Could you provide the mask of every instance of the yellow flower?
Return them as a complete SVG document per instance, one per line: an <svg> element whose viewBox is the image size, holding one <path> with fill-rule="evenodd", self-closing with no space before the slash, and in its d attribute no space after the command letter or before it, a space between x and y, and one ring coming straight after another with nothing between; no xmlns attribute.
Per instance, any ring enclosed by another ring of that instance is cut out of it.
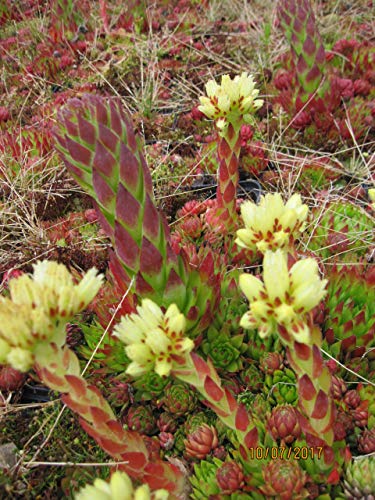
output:
<svg viewBox="0 0 375 500"><path fill-rule="evenodd" d="M302 203L300 195L295 194L284 204L280 194L268 194L262 198L258 206L252 201L245 201L241 206L241 213L245 228L238 230L235 242L241 247L257 250L264 254L267 250L276 250L279 248L289 247L305 228L305 223L308 213L308 206Z"/></svg>
<svg viewBox="0 0 375 500"><path fill-rule="evenodd" d="M263 100L256 99L259 93L259 89L255 89L255 83L252 76L244 72L240 75L235 76L233 80L227 75L223 75L221 79L221 85L219 85L213 80L208 81L206 88L207 97L202 95L200 98L201 105L197 108L209 118L217 120L218 127L222 130L230 123L236 123L243 118L246 121L251 113L253 113L263 105Z"/></svg>
<svg viewBox="0 0 375 500"><path fill-rule="evenodd" d="M313 259L309 258L296 262L289 271L287 265L287 255L280 249L275 252L266 251L263 263L263 273L264 283L254 276L249 274L241 274L240 279L240 286L250 303L250 310L241 318L240 325L245 328L252 329L258 328L259 336L265 337L276 331L278 325L284 326L294 337L300 343L309 343L310 334L305 315L314 308L321 301L325 294L325 286L328 280L321 280L319 275L317 262Z"/></svg>
<svg viewBox="0 0 375 500"><path fill-rule="evenodd" d="M157 490L151 494L149 486L144 484L140 486L135 490L129 477L125 472L117 471L111 475L110 483L98 478L95 479L93 485L87 485L78 492L75 496L75 500L151 500L151 498L158 500L167 500L169 496L168 492L165 490Z"/></svg>
<svg viewBox="0 0 375 500"><path fill-rule="evenodd" d="M127 369L127 373L138 376L152 370L161 376L170 374L176 357L189 353L195 345L192 340L184 336L186 325L186 319L175 304L171 304L164 315L159 306L149 299L144 299L141 306L137 306L137 313L133 313L122 318L120 323L115 327L114 334L127 345L126 354L132 361Z"/></svg>
<svg viewBox="0 0 375 500"><path fill-rule="evenodd" d="M9 282L10 298L0 298L0 363L7 363L21 371L26 371L33 366L35 354L40 346L53 343L60 347L64 344L66 335L65 330L66 324L74 314L84 309L91 301L98 291L102 283L102 277L98 276L95 268L88 271L79 284L75 285L69 272L64 265L53 262L43 261L35 264L33 276L23 275Z"/></svg>
<svg viewBox="0 0 375 500"><path fill-rule="evenodd" d="M21 304L41 308L52 317L59 317L63 318L70 317L86 308L98 292L102 282L102 277L97 275L97 270L94 268L89 270L78 285L74 285L72 276L64 265L51 261L41 261L34 265L34 272L32 277L25 274L18 278L11 281L9 285L12 301L16 304Z"/></svg>

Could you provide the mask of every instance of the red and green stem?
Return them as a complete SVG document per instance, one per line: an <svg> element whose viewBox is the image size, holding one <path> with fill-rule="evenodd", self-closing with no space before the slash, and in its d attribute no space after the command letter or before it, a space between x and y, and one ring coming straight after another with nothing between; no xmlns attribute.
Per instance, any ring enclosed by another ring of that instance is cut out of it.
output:
<svg viewBox="0 0 375 500"><path fill-rule="evenodd" d="M259 446L258 435L258 430L251 420L249 415L245 407L242 403L238 403L228 389L221 386L220 378L210 360L205 361L195 353L191 353L181 360L181 367L173 370L172 375L178 379L195 387L204 397L204 404L213 410L225 425L235 431L240 445L239 450L244 460L248 458L248 450Z"/></svg>
<svg viewBox="0 0 375 500"><path fill-rule="evenodd" d="M279 331L280 337L287 349L287 355L291 366L297 375L298 383L299 407L303 417L301 424L303 430L306 435L311 435L324 441L326 445L332 446L334 435L333 430L333 426L335 415L335 407L333 399L331 395L331 376L327 367L325 366L320 349L321 343L321 332L317 327L311 326L311 333L312 337L311 344L306 344L297 342L284 327L279 326Z"/></svg>
<svg viewBox="0 0 375 500"><path fill-rule="evenodd" d="M229 231L234 228L237 217L236 204L236 196L239 180L239 159L241 146L240 145L240 125L230 123L224 132L219 131L218 144L218 157L219 161L217 194L218 214L220 217L220 221L225 227Z"/></svg>
<svg viewBox="0 0 375 500"><path fill-rule="evenodd" d="M149 452L141 435L137 432L125 430L98 389L94 386L89 384L80 374L79 362L75 354L68 348L61 350L56 347L50 346L48 350L36 365L36 369L43 383L51 389L63 393L62 400L70 409L79 415L81 425L84 429L111 457L120 462L118 469L123 470L133 478L149 484L151 489L164 488L170 492L170 498L177 499L184 489L184 479L180 470L175 466L161 460L151 459Z"/></svg>

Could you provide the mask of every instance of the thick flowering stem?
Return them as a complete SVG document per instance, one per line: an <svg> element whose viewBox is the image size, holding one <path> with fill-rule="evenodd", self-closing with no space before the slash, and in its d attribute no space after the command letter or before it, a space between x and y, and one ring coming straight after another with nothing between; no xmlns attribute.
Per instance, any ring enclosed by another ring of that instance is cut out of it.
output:
<svg viewBox="0 0 375 500"><path fill-rule="evenodd" d="M258 430L251 420L249 415L245 407L242 403L238 403L234 397L228 389L221 386L220 378L210 360L205 361L195 353L191 353L178 360L178 366L172 370L172 375L180 380L189 384L196 388L204 397L204 404L213 410L223 423L235 431L239 444L239 450L244 460L248 459L248 449L259 446L258 437Z"/></svg>
<svg viewBox="0 0 375 500"><path fill-rule="evenodd" d="M145 444L140 434L136 432L125 430L98 389L94 386L89 384L81 377L78 358L70 349L66 348L62 350L52 345L38 351L36 369L43 383L51 389L63 393L62 400L69 408L79 415L81 427L112 457L116 460L128 463L119 465L119 469L123 470L134 479L144 480L152 489L163 488L169 491L174 499L183 490L184 482L182 475L178 468L161 460L151 459Z"/></svg>
<svg viewBox="0 0 375 500"><path fill-rule="evenodd" d="M227 231L233 230L237 218L236 203L236 195L239 178L238 170L240 150L240 142L239 137L240 129L243 124L251 121L251 114L256 112L258 108L262 106L263 101L256 98L259 93L251 76L244 72L232 79L227 75L223 75L219 86L213 79L206 84L207 97L200 97L201 104L198 109L209 118L215 120L215 124L218 135L218 155L219 163L217 197L217 207L208 217L208 224Z"/></svg>
<svg viewBox="0 0 375 500"><path fill-rule="evenodd" d="M302 103L306 103L309 98L319 89L319 94L321 98L327 90L328 83L322 84L325 73L325 50L319 32L317 28L314 14L309 0L279 0L278 5L278 16L285 33L286 38L290 44L299 84L300 84L299 97Z"/></svg>
<svg viewBox="0 0 375 500"><path fill-rule="evenodd" d="M170 375L194 387L203 395L205 404L212 409L225 424L236 432L242 457L246 460L248 456L247 450L258 445L258 431L250 419L248 412L243 404L239 404L227 388L222 388L219 376L210 360L205 361L195 353L191 352L195 344L185 336L186 319L180 312L175 304L171 305L165 313L152 301L146 299L137 308L137 312L125 317L116 328L115 333L123 342L127 344L126 353L132 361L127 370L129 374L138 376L148 372L154 371L160 375Z"/></svg>
<svg viewBox="0 0 375 500"><path fill-rule="evenodd" d="M132 125L120 106L113 101L109 102L98 96L86 94L80 99L71 99L59 112L59 124L54 131L57 147L67 167L76 180L95 200L101 225L111 240L118 260L121 264L125 281L135 277L135 289L140 296L151 295L158 298L160 303L164 296L173 293L180 297L184 294L184 281L186 270L170 247L168 226L162 214L158 212L155 205L150 172L144 158L140 144L134 133Z"/></svg>
<svg viewBox="0 0 375 500"><path fill-rule="evenodd" d="M311 326L310 330L311 334L311 343L298 343L285 327L279 326L279 334L282 341L286 347L288 359L291 366L297 375L298 385L299 409L304 417L301 422L302 431L307 435L311 435L322 439L327 445L331 446L334 438L333 427L335 416L335 408L334 401L331 395L331 375L328 369L324 364L323 358L320 350L322 339L321 332L317 327Z"/></svg>
<svg viewBox="0 0 375 500"><path fill-rule="evenodd" d="M217 216L220 217L220 221L228 230L233 227L237 217L236 206L236 196L239 180L239 166L240 144L239 127L234 124L230 123L223 133L219 133L218 144L218 158L219 162L218 175L217 200Z"/></svg>
<svg viewBox="0 0 375 500"><path fill-rule="evenodd" d="M62 393L64 403L79 415L81 425L97 442L102 448L116 460L127 463L120 466L135 479L143 479L152 488L164 488L177 496L183 489L183 480L181 472L175 467L160 460L152 459L140 434L124 430L122 425L117 420L109 405L95 386L90 385L81 377L79 360L71 350L64 346L66 339L66 325L76 313L83 311L95 296L100 288L103 279L94 268L87 272L80 282L76 284L65 266L54 262L42 261L34 265L34 273L32 277L25 274L9 282L10 298L0 298L0 362L6 363L19 370L26 371L34 366L45 386Z"/></svg>
<svg viewBox="0 0 375 500"><path fill-rule="evenodd" d="M118 283L125 289L134 278L134 291L139 297L152 299L160 306L167 307L174 302L188 319L190 329L195 328L196 335L209 322L217 295L217 287L213 278L216 274L213 255L206 255L198 269L193 269L184 253L177 255L172 249L168 225L164 216L156 208L153 192L151 175L143 154L140 142L136 136L129 118L118 103L106 100L99 96L86 94L80 99L72 99L58 112L58 125L54 131L56 145L68 169L77 181L94 199L102 227L111 240L115 253L111 260L112 271Z"/></svg>
<svg viewBox="0 0 375 500"><path fill-rule="evenodd" d="M260 337L266 337L273 333L279 333L281 340L287 348L290 363L298 378L298 390L300 409L304 416L303 429L306 433L324 440L327 445L332 445L333 435L334 404L330 394L331 378L327 369L324 365L320 349L322 341L320 331L313 327L310 317L313 309L325 295L326 280L320 280L317 262L311 258L298 261L288 270L288 257L281 249L274 252L268 250L265 254L263 264L264 283L253 275L243 274L240 278L240 286L250 302L250 309L241 319L241 326L247 328L257 328Z"/></svg>

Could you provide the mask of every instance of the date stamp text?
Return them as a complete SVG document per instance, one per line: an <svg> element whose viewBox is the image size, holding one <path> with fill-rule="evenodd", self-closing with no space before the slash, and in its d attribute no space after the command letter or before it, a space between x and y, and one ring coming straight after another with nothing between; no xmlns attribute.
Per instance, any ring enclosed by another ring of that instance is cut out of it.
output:
<svg viewBox="0 0 375 500"><path fill-rule="evenodd" d="M253 460L257 460L270 459L274 460L278 459L297 460L306 460L309 458L314 459L314 457L320 458L323 451L323 447L310 447L304 446L285 447L282 446L278 447L261 447L249 448L250 458Z"/></svg>

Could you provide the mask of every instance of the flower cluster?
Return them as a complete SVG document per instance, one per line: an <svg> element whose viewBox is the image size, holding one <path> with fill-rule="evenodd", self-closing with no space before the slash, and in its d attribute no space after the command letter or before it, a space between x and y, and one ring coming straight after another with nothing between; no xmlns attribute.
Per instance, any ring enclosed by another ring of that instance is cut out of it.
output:
<svg viewBox="0 0 375 500"><path fill-rule="evenodd" d="M216 124L219 129L225 129L229 123L236 123L240 119L246 121L249 119L249 115L253 113L263 105L263 100L256 99L259 93L259 89L255 89L255 83L252 76L244 72L240 76L238 75L232 80L229 75L223 75L221 81L221 85L218 85L214 79L207 82L206 87L207 97L203 96L199 98L201 105L197 108L209 118L216 120Z"/></svg>
<svg viewBox="0 0 375 500"><path fill-rule="evenodd" d="M98 276L95 268L88 271L79 284L75 285L71 275L64 265L48 261L42 261L34 265L34 273L32 277L25 274L9 282L10 298L0 298L0 363L6 363L21 371L27 371L33 364L37 350L51 343L55 343L59 347L65 343L65 326L74 314L83 310L91 301L97 293L102 283L102 276Z"/></svg>
<svg viewBox="0 0 375 500"><path fill-rule="evenodd" d="M93 485L87 485L78 492L75 496L75 500L159 500L167 500L169 497L168 491L161 489L151 493L148 485L144 484L134 490L131 480L127 474L123 472L117 471L111 475L110 483L98 478L95 480Z"/></svg>
<svg viewBox="0 0 375 500"><path fill-rule="evenodd" d="M134 376L139 376L153 369L159 376L169 375L173 367L173 363L182 355L189 353L194 347L194 341L184 336L186 325L186 319L175 304L170 305L164 314L159 306L149 299L144 299L141 306L137 306L137 313L133 313L122 318L120 323L116 326L114 334L127 345L126 354L132 360L126 372Z"/></svg>
<svg viewBox="0 0 375 500"><path fill-rule="evenodd" d="M236 242L239 246L264 253L268 250L274 250L291 246L293 242L305 228L305 223L308 213L308 206L302 203L300 195L295 194L284 204L280 194L268 194L262 198L258 206L252 201L245 201L241 206L241 213L245 228L237 230L237 237Z"/></svg>
<svg viewBox="0 0 375 500"><path fill-rule="evenodd" d="M276 331L278 325L284 326L298 342L308 343L310 334L305 315L315 307L325 295L325 286L328 280L321 280L319 275L317 262L311 258L304 259L297 262L288 271L287 255L280 249L275 252L267 251L264 256L263 267L264 283L251 274L241 274L240 279L240 286L250 303L250 309L242 318L240 324L243 328L253 329L258 328L259 335L263 338Z"/></svg>

